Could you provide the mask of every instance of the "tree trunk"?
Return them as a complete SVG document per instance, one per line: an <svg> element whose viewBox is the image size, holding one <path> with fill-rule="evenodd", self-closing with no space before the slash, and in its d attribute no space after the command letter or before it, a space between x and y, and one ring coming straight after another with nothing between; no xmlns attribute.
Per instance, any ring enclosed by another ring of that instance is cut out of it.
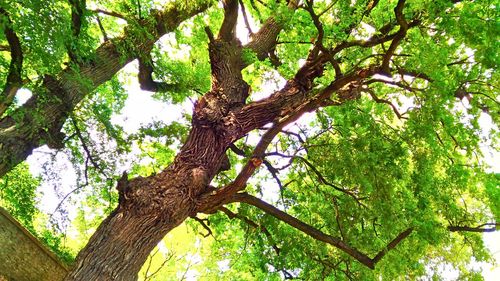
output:
<svg viewBox="0 0 500 281"><path fill-rule="evenodd" d="M189 214L189 202L178 197L174 197L170 200L178 200L174 204L178 207L177 211L171 215L163 214L159 211L152 213L144 214L138 210L124 210L120 208L116 209L101 225L92 237L87 246L78 256L76 265L72 272L64 280L137 280L137 274L146 260L149 254L165 235L167 233L183 221Z"/></svg>
<svg viewBox="0 0 500 281"><path fill-rule="evenodd" d="M167 233L181 223L190 216L194 216L197 212L196 199L204 191L222 163L226 144L213 128L201 128L195 125L187 141L174 161L168 168L156 175L145 178L141 177L128 180L125 173L118 183L117 188L119 192L119 205L100 226L91 238L87 245L79 254L75 265L72 271L64 280L136 280L141 267L149 254Z"/></svg>

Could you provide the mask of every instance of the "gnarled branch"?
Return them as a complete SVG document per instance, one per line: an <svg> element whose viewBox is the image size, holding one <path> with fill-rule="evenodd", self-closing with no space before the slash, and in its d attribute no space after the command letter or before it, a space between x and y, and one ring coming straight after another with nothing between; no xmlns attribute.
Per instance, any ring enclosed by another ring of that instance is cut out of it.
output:
<svg viewBox="0 0 500 281"><path fill-rule="evenodd" d="M40 132L47 130L55 132L60 130L69 114L82 99L103 83L110 79L129 62L136 58L138 51L149 49L160 37L176 28L182 21L195 15L205 10L211 5L213 1L206 1L199 4L186 7L171 6L163 11L156 12L146 19L141 20L142 29L126 27L123 36L105 42L83 61L74 66L67 67L42 86L46 89L40 89L48 92L55 97L63 97L58 99L42 100L36 93L20 108L15 110L12 115L23 116L22 120L16 120L8 116L0 120L0 177L31 154L33 149L45 143ZM32 122L34 115L43 116L43 120ZM131 46L136 49L130 51ZM16 128L23 128L23 130L16 130Z"/></svg>

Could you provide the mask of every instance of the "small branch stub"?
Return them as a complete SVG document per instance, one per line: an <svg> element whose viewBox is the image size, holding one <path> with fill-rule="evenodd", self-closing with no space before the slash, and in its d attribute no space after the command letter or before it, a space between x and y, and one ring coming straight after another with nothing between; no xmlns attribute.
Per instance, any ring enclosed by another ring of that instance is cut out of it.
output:
<svg viewBox="0 0 500 281"><path fill-rule="evenodd" d="M263 160L259 158L253 157L252 159L251 157L251 162L254 167L257 168L263 163Z"/></svg>

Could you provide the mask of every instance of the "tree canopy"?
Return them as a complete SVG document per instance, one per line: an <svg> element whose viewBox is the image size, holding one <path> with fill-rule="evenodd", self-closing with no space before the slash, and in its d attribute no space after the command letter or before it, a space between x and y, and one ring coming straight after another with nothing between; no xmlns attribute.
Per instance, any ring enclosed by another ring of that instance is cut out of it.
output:
<svg viewBox="0 0 500 281"><path fill-rule="evenodd" d="M185 278L194 269L202 280L379 280L441 278L450 267L463 279L481 280L481 273L473 263L493 261L482 239L483 233L497 230L500 219L500 175L486 160L491 153L498 155L500 32L498 3L488 0L280 0L175 1L5 0L0 5L0 204L72 263L72 269L65 280L173 280ZM46 230L47 216L38 210L44 203L35 191L49 192L41 182L55 182L66 170L53 165L61 155L69 160L77 176L71 192L61 195L57 212L77 212L71 221L55 221L57 228L73 229L69 253L61 247L61 232ZM136 130L126 131L118 120L135 81L159 103L168 104L180 117L173 121L151 120ZM35 149L47 146L51 156L41 177L32 177L25 160Z"/></svg>

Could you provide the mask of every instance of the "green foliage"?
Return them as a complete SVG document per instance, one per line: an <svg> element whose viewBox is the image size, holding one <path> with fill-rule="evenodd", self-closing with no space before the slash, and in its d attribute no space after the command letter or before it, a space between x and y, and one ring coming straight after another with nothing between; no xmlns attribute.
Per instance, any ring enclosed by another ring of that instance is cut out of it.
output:
<svg viewBox="0 0 500 281"><path fill-rule="evenodd" d="M0 179L0 205L4 208L14 217L26 227L31 230L33 230L33 221L37 212L36 203L36 191L41 179L32 177L27 164L19 165L9 173Z"/></svg>

